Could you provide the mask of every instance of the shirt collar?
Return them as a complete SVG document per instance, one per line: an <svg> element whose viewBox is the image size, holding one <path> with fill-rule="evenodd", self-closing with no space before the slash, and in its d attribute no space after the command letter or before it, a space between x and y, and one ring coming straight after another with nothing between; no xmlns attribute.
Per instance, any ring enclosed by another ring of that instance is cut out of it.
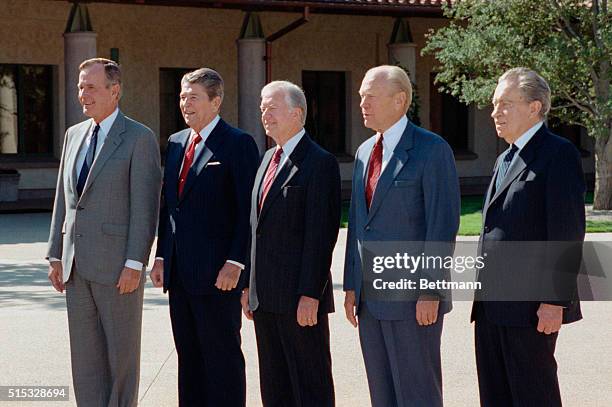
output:
<svg viewBox="0 0 612 407"><path fill-rule="evenodd" d="M199 132L203 142L207 141L206 140L210 135L220 120L220 116L216 115L214 119ZM194 135L195 137L196 132L192 129L191 132L190 137L191 139Z"/></svg>
<svg viewBox="0 0 612 407"><path fill-rule="evenodd" d="M543 122L544 121L540 121L537 123L520 136L513 144L517 147L519 151L522 150L540 128L542 126Z"/></svg>
<svg viewBox="0 0 612 407"><path fill-rule="evenodd" d="M104 137L109 134L111 128L118 115L120 109L116 108L112 114L111 114L99 123L100 129ZM95 129L95 124L94 127Z"/></svg>
<svg viewBox="0 0 612 407"><path fill-rule="evenodd" d="M304 136L305 132L305 131L303 127L300 131L293 136L282 146L283 152L283 156L289 157L292 153L299 142L302 138Z"/></svg>
<svg viewBox="0 0 612 407"><path fill-rule="evenodd" d="M387 151L392 152L395 148L399 142L404 131L408 123L407 117L404 114L399 120L383 133L383 145Z"/></svg>

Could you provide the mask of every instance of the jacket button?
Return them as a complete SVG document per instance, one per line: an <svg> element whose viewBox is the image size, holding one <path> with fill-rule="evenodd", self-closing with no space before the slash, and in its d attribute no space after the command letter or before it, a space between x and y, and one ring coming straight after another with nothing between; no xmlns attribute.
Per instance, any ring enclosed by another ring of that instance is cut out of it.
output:
<svg viewBox="0 0 612 407"><path fill-rule="evenodd" d="M370 231L371 227L370 229L370 226L366 226L365 229L366 231Z"/></svg>
<svg viewBox="0 0 612 407"><path fill-rule="evenodd" d="M180 212L180 208L176 207L178 208L175 208L175 212L178 212L176 213Z"/></svg>
<svg viewBox="0 0 612 407"><path fill-rule="evenodd" d="M77 234L74 236L78 237L82 237L82 235L81 234Z"/></svg>
<svg viewBox="0 0 612 407"><path fill-rule="evenodd" d="M490 232L490 228L489 226L485 226L484 228L484 232L486 233Z"/></svg>

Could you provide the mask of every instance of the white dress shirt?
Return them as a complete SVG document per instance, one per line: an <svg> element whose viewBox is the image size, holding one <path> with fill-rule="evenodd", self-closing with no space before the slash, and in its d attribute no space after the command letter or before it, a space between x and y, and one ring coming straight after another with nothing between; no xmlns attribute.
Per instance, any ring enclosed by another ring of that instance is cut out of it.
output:
<svg viewBox="0 0 612 407"><path fill-rule="evenodd" d="M287 162L290 156L294 150L305 134L305 129L303 128L288 140L282 147L283 152L281 154L279 164L274 175L274 178L279 173L281 169ZM263 179L260 186L259 195L260 200L263 192L262 188L263 184Z"/></svg>
<svg viewBox="0 0 612 407"><path fill-rule="evenodd" d="M408 122L407 116L403 115L399 120L384 132L382 141L383 147L381 171L381 175L389 162L393 153L403 134L407 126ZM369 160L368 163L368 168L366 168L366 177L363 179L367 188L368 177L367 176L369 169Z"/></svg>
<svg viewBox="0 0 612 407"><path fill-rule="evenodd" d="M200 130L199 134L202 139L196 146L195 149L194 158L192 162L192 165L197 162L197 160L202 153L205 149L205 143L207 139L210 135L220 120L220 116L218 114L210 123ZM191 129L190 135L188 141L186 145L186 149L188 148L192 141L196 136L196 130ZM232 260L227 259L226 262L238 266L242 271L246 267L242 263ZM185 156L183 156L183 161L179 170L179 174L182 172ZM163 257L156 257L156 260L163 260Z"/></svg>

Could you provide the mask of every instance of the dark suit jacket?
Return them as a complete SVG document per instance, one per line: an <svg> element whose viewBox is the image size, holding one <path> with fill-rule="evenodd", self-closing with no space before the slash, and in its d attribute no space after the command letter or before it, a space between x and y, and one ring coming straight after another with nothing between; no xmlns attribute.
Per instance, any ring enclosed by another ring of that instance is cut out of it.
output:
<svg viewBox="0 0 612 407"><path fill-rule="evenodd" d="M320 300L319 313L333 312L333 290L330 269L333 251L339 230L341 205L339 166L334 156L317 145L305 134L290 156L288 161L279 171L268 193L260 214L258 209L259 191L275 148L267 151L258 170L251 198L251 215L250 304L251 308L273 313L284 314L295 313L299 299L303 295Z"/></svg>
<svg viewBox="0 0 612 407"><path fill-rule="evenodd" d="M583 242L585 233L585 217L584 206L585 184L579 152L570 142L552 133L544 124L518 154L498 191L493 190L500 158L495 166L494 176L488 189L483 210L483 227L480 238L479 252L488 251L492 246L506 251L497 267L505 268L515 266L516 277L534 282L551 276L538 275L544 269L530 265L544 260L545 253L538 248L555 245L550 242ZM537 310L541 301L515 301L509 302L495 301L477 302L473 306L472 321L480 307L489 321L504 326L536 326L538 321ZM580 305L577 297L545 302L566 306L562 322L567 323L581 319ZM524 248L537 247L541 254L531 253L515 256L506 255L513 245L498 242L531 242ZM581 243L578 244L578 251L564 267L572 269L577 274L579 268ZM508 277L497 273L487 265L478 279L484 279L488 270L496 279ZM496 263L496 258L488 258L485 264ZM488 289L483 281L483 290Z"/></svg>
<svg viewBox="0 0 612 407"><path fill-rule="evenodd" d="M192 294L211 294L219 292L214 285L219 271L227 260L233 260L246 265L249 239L249 198L259 160L259 152L252 137L220 120L204 143L212 154L200 154L192 166L187 178L182 197L178 198L178 183L179 173L190 134L190 128L176 133L169 138L167 151L158 235L157 256L164 258L164 291L167 289L174 268L186 290ZM239 284L235 291L242 290L244 284Z"/></svg>

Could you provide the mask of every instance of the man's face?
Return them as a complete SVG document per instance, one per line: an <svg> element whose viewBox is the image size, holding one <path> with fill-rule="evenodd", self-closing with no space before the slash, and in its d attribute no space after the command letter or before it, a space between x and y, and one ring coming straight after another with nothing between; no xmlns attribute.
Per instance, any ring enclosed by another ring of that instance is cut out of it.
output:
<svg viewBox="0 0 612 407"><path fill-rule="evenodd" d="M287 102L283 90L273 90L263 94L260 107L262 116L261 117L262 123L267 135L273 139L278 144L282 144L296 133L301 126L299 108L292 108Z"/></svg>
<svg viewBox="0 0 612 407"><path fill-rule="evenodd" d="M186 124L195 131L199 132L214 119L219 112L221 101L219 96L210 99L204 87L199 84L183 83L181 88L180 99L180 108Z"/></svg>
<svg viewBox="0 0 612 407"><path fill-rule="evenodd" d="M117 108L119 97L120 85L116 84L108 86L103 64L96 64L80 71L78 86L79 93L78 95L79 101L82 106L84 115L94 119L98 124L112 113Z"/></svg>
<svg viewBox="0 0 612 407"><path fill-rule="evenodd" d="M389 84L387 79L378 75L366 75L362 83L359 93L361 100L360 105L364 123L366 127L378 132L383 133L404 115L406 96L404 92L398 92Z"/></svg>
<svg viewBox="0 0 612 407"><path fill-rule="evenodd" d="M530 103L526 101L524 96L516 83L509 81L502 81L496 88L493 99L493 110L491 117L493 118L498 136L510 144L514 143L519 137L540 120L539 113L541 109L541 102L535 101Z"/></svg>

